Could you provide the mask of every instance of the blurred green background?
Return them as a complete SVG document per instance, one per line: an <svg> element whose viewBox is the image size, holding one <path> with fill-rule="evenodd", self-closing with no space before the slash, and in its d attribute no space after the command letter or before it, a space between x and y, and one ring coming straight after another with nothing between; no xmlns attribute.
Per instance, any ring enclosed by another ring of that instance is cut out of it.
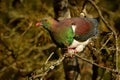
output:
<svg viewBox="0 0 120 80"><path fill-rule="evenodd" d="M42 28L38 27L35 27L35 23L41 19L42 18L49 16L54 17L53 2L53 0L0 0L0 80L27 80L28 76L33 72L37 74L41 73L45 70L40 68L44 66L45 69L57 60L61 55L58 50L58 54L54 54L47 65L44 65L45 61L55 48L56 46L52 41L50 37L48 32ZM120 45L120 4L119 6L120 0L95 0L96 3L100 8L105 18L116 31L118 35L118 48ZM113 35L112 37L106 45L101 51L102 52L96 55L99 55L100 59L98 60L99 64L112 68L115 68L116 60L115 51L115 39ZM109 37L108 32L110 32L102 21L101 20L99 26L100 32L99 36L97 40L96 42L95 40L95 47L96 49L100 49L101 47ZM46 80L64 80L64 72L62 64L59 66L49 74L46 76ZM99 75L103 74L104 72L104 75L102 75L104 80L114 80L114 77L109 79L108 77L112 77L111 76L103 71L99 70ZM87 9L90 10L89 13L91 15L95 15L93 14L97 12L91 7L90 9L91 4L88 4ZM71 7L70 6L72 17L74 17L78 15L78 13ZM78 0L78 2L77 7L81 7L81 3L85 0ZM120 69L120 56L119 58L118 66ZM120 52L120 47L119 49L119 54ZM104 76L105 74L107 78Z"/></svg>

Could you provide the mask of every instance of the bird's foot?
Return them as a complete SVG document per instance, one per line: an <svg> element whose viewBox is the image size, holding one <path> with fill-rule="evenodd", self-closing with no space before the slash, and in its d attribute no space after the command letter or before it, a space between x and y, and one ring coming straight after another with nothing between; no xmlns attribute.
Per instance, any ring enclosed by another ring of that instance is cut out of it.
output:
<svg viewBox="0 0 120 80"><path fill-rule="evenodd" d="M79 52L74 48L68 48L68 52L66 54L65 52L65 57L71 57L71 58L75 56L76 52L77 53Z"/></svg>

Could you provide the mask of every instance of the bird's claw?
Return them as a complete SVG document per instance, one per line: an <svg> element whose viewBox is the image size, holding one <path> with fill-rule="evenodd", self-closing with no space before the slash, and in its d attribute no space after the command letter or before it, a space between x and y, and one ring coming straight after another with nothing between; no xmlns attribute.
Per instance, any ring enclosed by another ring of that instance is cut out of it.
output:
<svg viewBox="0 0 120 80"><path fill-rule="evenodd" d="M65 57L71 57L71 58L75 57L75 54L79 52L76 51L76 49L70 48L68 48L68 52L66 54L65 52Z"/></svg>

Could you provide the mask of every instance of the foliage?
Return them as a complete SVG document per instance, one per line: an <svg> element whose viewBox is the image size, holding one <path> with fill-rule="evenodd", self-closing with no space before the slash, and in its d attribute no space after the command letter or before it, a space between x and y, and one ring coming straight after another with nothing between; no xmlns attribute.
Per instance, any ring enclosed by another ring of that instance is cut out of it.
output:
<svg viewBox="0 0 120 80"><path fill-rule="evenodd" d="M34 71L36 75L37 74L41 73L53 63L61 56L60 51L56 52L59 54L54 54L49 61L49 62L50 63L45 65L45 62L48 57L54 50L56 46L52 41L47 31L46 32L43 28L37 27L35 27L35 23L41 18L48 16L54 16L54 13L52 5L52 0L4 0L0 0L0 80L27 80L28 76L30 76ZM98 36L97 40L93 41L96 45L93 46L98 50L100 50L100 52L94 52L97 53L93 55L97 58L93 59L99 64L110 68L116 68L116 64L115 45L115 36L111 34L111 32L110 31L102 21L100 21L100 25L99 26L100 30L100 34ZM119 28L120 22L120 17L119 15L120 11L119 0L95 0L97 4L100 8L105 18L113 27L116 31L118 35L118 44L120 47L120 26ZM61 65L47 75L46 79L49 80L64 80L64 73L62 63ZM104 80L108 80L112 79L114 80L115 76L115 74L98 69L98 74L99 74L98 78L102 77ZM88 14L95 15L97 14L93 8L88 3L87 9L90 10ZM72 15L73 17L78 16L78 12L76 10L75 12L76 8L70 6ZM87 58L93 54L89 54L90 52L87 47L84 55L88 54L87 55ZM119 57L118 67L120 68L120 55L118 55ZM82 3L79 3L76 6L81 7ZM111 79L110 75L114 75ZM86 69L82 69L84 73L84 71ZM106 79L105 75L106 76L108 77ZM78 0L78 2L82 1ZM120 50L119 48L119 52L120 54ZM109 40L108 41L108 42L105 41ZM105 46L102 45L106 44L105 45Z"/></svg>

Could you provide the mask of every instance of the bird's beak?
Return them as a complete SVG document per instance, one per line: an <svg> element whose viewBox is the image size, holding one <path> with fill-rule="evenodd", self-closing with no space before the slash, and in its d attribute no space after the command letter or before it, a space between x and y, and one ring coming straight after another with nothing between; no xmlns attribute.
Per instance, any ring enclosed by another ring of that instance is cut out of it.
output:
<svg viewBox="0 0 120 80"><path fill-rule="evenodd" d="M42 26L42 22L37 22L36 25L37 27Z"/></svg>

